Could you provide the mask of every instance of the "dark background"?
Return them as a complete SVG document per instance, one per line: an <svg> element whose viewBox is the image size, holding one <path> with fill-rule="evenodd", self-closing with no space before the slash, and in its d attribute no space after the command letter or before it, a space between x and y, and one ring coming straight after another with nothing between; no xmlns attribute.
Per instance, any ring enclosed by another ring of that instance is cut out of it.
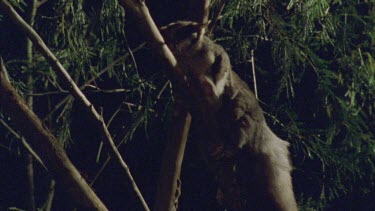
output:
<svg viewBox="0 0 375 211"><path fill-rule="evenodd" d="M374 210L374 114L375 84L365 80L374 77L375 65L370 63L374 57L374 5L366 2L349 1L345 3L329 2L328 16L308 18L304 10L285 10L289 2L275 1L260 4L263 10L256 9L256 2L232 1L224 10L222 23L214 30L214 38L229 52L234 70L252 87L251 66L249 62L251 49L255 49L258 93L267 121L274 132L291 143L291 158L294 164L293 180L296 196L301 210ZM95 85L103 90L122 88L130 91L123 93L96 93L87 88L87 98L102 112L107 123L117 110L118 111L109 128L116 142L126 142L119 148L148 204L152 208L160 165L168 131L169 117L173 102L170 87L163 92L160 99L156 98L167 79L162 73L165 68L153 53L152 46L146 46L133 54L138 68L130 57L95 81ZM115 5L115 1L72 1L72 10L67 9L70 1L47 1L38 9L35 28L80 85L97 72L128 51L127 47L133 49L145 40L138 28L138 21L125 11L125 19L113 11L123 11ZM73 100L65 109L59 108L46 123L65 148L70 158L88 182L92 181L107 157L106 148L100 155L100 160L96 162L100 142L99 135L87 118L88 114ZM0 54L5 61L14 86L26 98L28 88L26 84L27 75L32 74L34 79L33 88L36 93L58 90L51 81L59 83L39 54L34 51L33 64L28 66L24 60L25 38L8 18L0 12ZM181 174L182 190L179 205L179 210L224 210L215 203L216 184L198 151L194 127L200 124L193 121L192 131L187 146ZM11 207L27 209L27 183L25 150L20 143L2 124L0 130L0 209L5 210ZM141 206L119 164L112 159L92 187L110 210L141 210ZM159 27L176 20L190 20L196 9L191 1L164 1L147 1L150 12ZM35 192L37 208L43 206L51 177L39 164L35 162ZM67 95L61 93L34 97L34 112L43 119L54 106ZM62 187L57 184L52 210L71 210L75 207ZM337 34L330 34L330 41L322 36L324 27L330 27L330 22ZM311 32L303 38L305 24L311 24ZM76 23L75 17L79 17L85 13L85 24ZM129 102L143 107L129 109L123 102ZM0 117L12 126L6 114L1 112ZM265 34L269 37L269 41L254 38ZM282 51L290 50L293 57L283 56ZM300 3L299 7L315 12L304 3ZM249 8L242 13L235 5ZM347 97L349 92L358 94L353 98ZM266 22L263 30L258 23L262 21ZM289 86L293 86L294 94L290 92ZM27 12L27 5L20 4ZM91 52L86 58L86 50Z"/></svg>

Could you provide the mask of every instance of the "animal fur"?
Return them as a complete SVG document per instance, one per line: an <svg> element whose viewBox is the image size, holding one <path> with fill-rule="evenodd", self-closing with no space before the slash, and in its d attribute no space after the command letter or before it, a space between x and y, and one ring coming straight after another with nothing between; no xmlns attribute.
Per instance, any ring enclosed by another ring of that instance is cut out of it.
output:
<svg viewBox="0 0 375 211"><path fill-rule="evenodd" d="M277 137L267 125L261 108L256 98L247 85L231 68L229 57L223 48L205 36L199 38L198 33L201 26L197 23L186 21L178 21L160 29L167 44L177 59L179 68L183 71L189 81L190 107L193 118L198 120L203 152L208 158L210 164L217 178L223 197L223 204L229 210L269 210L292 211L298 210L293 191L291 175L292 166L290 161L288 148L289 143Z"/></svg>

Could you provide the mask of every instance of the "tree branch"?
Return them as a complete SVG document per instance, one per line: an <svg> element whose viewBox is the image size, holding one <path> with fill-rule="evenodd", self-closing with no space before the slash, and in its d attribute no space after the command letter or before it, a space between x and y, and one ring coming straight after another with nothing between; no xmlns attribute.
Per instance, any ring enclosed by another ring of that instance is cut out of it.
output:
<svg viewBox="0 0 375 211"><path fill-rule="evenodd" d="M36 4L37 8L38 8L48 1L49 0L38 0Z"/></svg>
<svg viewBox="0 0 375 211"><path fill-rule="evenodd" d="M126 53L125 55L117 59L110 64L99 72L93 77L80 86L80 90L82 90L87 86L92 83L96 79L120 62L130 55L130 53ZM71 99L71 95L70 95L68 96L67 96L54 106L54 107L43 119L44 122L47 119L57 110L63 105L70 99ZM133 48L132 52L135 52L139 50L143 47L145 43L142 43L134 49Z"/></svg>
<svg viewBox="0 0 375 211"><path fill-rule="evenodd" d="M25 148L28 152L28 153L32 155L35 160L46 170L48 171L47 167L45 165L38 155L25 140L15 131L2 119L0 117L0 123L11 133L18 139L20 140Z"/></svg>
<svg viewBox="0 0 375 211"><path fill-rule="evenodd" d="M102 93L106 94L119 93L127 93L131 92L131 90L125 89L116 89L104 90L97 87L95 87L95 90L82 90L82 92L89 93ZM42 96L51 95L64 94L68 94L71 92L64 90L60 90L62 91L53 91L41 93L37 93L27 94L29 96Z"/></svg>
<svg viewBox="0 0 375 211"><path fill-rule="evenodd" d="M103 139L105 139L107 144L109 144L113 152L112 152L118 160L123 169L130 180L134 190L139 198L145 210L149 210L149 209L132 176L129 169L128 165L125 163L116 147L110 134L101 116L75 83L63 66L58 60L55 56L48 48L44 42L31 26L29 26L17 13L12 7L7 0L0 0L0 8L4 13L8 14L11 19L23 33L25 33L44 57L47 61L57 73L63 81L63 82L78 102L90 113L93 121L96 127L99 131Z"/></svg>
<svg viewBox="0 0 375 211"><path fill-rule="evenodd" d="M225 6L226 2L226 0L220 0L219 4L219 8L214 15L207 28L208 35L212 34L213 29L215 26L217 22L220 18L222 12Z"/></svg>
<svg viewBox="0 0 375 211"><path fill-rule="evenodd" d="M28 107L23 99L17 94L15 89L11 85L4 76L2 67L0 69L0 106L11 118L15 125L32 145L34 149L54 176L64 187L76 203L85 208L103 211L108 210L105 206L88 185L68 158L65 152L51 132L47 130L38 117Z"/></svg>

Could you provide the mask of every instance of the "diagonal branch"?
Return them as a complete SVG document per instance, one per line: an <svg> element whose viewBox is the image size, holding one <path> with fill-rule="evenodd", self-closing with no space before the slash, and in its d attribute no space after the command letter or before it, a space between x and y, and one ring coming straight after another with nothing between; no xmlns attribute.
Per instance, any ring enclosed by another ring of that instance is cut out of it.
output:
<svg viewBox="0 0 375 211"><path fill-rule="evenodd" d="M219 5L218 9L213 16L212 20L210 21L208 26L207 33L209 35L211 35L213 31L213 29L215 26L218 20L219 20L222 13L224 9L226 2L226 0L220 0L219 3Z"/></svg>
<svg viewBox="0 0 375 211"><path fill-rule="evenodd" d="M49 130L44 126L39 118L35 114L26 104L24 100L20 97L4 75L4 69L0 66L0 106L11 118L16 127L26 138L54 176L65 188L75 202L84 208L94 210L106 211L107 209L101 201L89 186L69 159L65 151L59 144L57 140Z"/></svg>
<svg viewBox="0 0 375 211"><path fill-rule="evenodd" d="M119 4L126 8L130 10L134 16L139 19L140 26L144 33L143 33L149 43L155 46L156 51L158 51L160 57L165 63L168 67L168 72L169 76L173 80L177 81L178 84L184 84L184 75L177 67L177 61L172 53L165 43L164 40L151 16L147 7L144 0L119 0Z"/></svg>
<svg viewBox="0 0 375 211"><path fill-rule="evenodd" d="M0 117L0 123L12 134L19 140L20 140L25 148L28 152L28 153L32 155L35 160L46 170L48 171L47 167L45 165L38 155L25 140L15 131L2 119Z"/></svg>
<svg viewBox="0 0 375 211"><path fill-rule="evenodd" d="M105 124L101 115L99 114L91 103L81 91L70 76L63 66L58 60L55 56L48 48L44 42L31 26L29 26L17 13L12 7L7 0L0 0L0 8L3 12L7 14L16 25L33 43L36 48L41 53L63 81L64 84L69 90L78 102L91 114L92 120L99 131L103 139L105 139L107 144L109 144L113 152L112 152L118 160L123 169L130 180L134 190L136 193L145 209L145 210L149 210L149 209L132 176L130 172L129 168L122 158L121 155L115 145L106 125Z"/></svg>
<svg viewBox="0 0 375 211"><path fill-rule="evenodd" d="M82 85L79 87L81 91L82 90L87 86L93 82L99 77L106 72L125 59L130 55L130 52L135 52L143 48L143 47L145 43L142 43L134 49L127 53L114 61L111 63L106 67L100 71L94 76L90 79L88 80ZM71 95L68 95L59 102L54 107L43 119L44 122L47 119L52 115L63 105L69 100L71 99Z"/></svg>

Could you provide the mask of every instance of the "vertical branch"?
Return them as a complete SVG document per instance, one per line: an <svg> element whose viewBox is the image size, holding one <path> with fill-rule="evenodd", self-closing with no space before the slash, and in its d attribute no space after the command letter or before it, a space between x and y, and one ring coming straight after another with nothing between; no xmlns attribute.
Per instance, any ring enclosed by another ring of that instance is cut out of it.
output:
<svg viewBox="0 0 375 211"><path fill-rule="evenodd" d="M29 196L28 202L29 210L34 211L36 210L35 199L34 171L34 167L33 156L29 153L27 153L26 158L26 165L28 188L28 198ZM37 0L29 0L28 2L27 21L31 27L34 25L36 12L37 8ZM26 69L30 70L32 62L33 56L32 49L33 45L30 39L25 36L25 44L26 48L25 51L26 65ZM27 104L32 111L33 107L33 80L32 73L29 71L27 79L27 86L29 95L28 95L26 100ZM22 141L25 142L24 137Z"/></svg>

